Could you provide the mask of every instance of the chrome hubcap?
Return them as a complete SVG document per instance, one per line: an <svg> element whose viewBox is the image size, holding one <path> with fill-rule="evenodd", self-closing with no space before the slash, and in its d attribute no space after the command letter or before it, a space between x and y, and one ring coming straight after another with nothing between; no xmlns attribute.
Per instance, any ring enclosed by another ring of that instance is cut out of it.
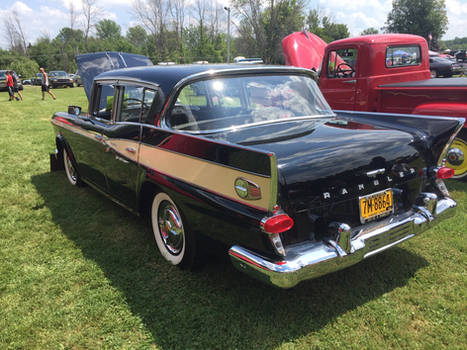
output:
<svg viewBox="0 0 467 350"><path fill-rule="evenodd" d="M461 149L457 148L451 148L448 153L447 157L448 161L450 164L458 166L461 165L464 160L464 155Z"/></svg>
<svg viewBox="0 0 467 350"><path fill-rule="evenodd" d="M165 201L160 204L158 215L158 221L159 231L162 239L169 252L174 255L178 255L181 251L183 247L184 238L184 234L183 225L181 219L177 210L169 201Z"/></svg>

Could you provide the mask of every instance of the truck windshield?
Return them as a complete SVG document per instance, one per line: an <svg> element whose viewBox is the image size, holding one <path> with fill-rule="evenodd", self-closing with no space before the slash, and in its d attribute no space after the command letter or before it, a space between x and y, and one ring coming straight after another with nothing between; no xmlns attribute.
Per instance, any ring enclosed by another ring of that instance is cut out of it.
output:
<svg viewBox="0 0 467 350"><path fill-rule="evenodd" d="M209 132L261 123L275 122L293 118L305 118L334 115L329 106L320 93L315 82L311 77L303 75L287 75L261 75L219 78L194 82L182 88L165 121L166 125L174 129L196 132Z"/></svg>

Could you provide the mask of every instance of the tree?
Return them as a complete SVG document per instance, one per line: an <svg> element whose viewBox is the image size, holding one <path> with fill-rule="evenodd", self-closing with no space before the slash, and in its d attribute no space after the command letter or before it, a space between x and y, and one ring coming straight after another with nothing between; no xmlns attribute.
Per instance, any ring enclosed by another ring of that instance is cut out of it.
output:
<svg viewBox="0 0 467 350"><path fill-rule="evenodd" d="M97 38L104 41L108 41L117 40L121 38L121 27L115 21L107 19L106 19L99 21L95 26L96 30Z"/></svg>
<svg viewBox="0 0 467 350"><path fill-rule="evenodd" d="M430 48L437 49L439 45L439 41L443 34L445 34L448 26L448 20L446 12L445 0L394 0L392 9L387 18L385 31L389 33L408 33L422 36L430 43Z"/></svg>
<svg viewBox="0 0 467 350"><path fill-rule="evenodd" d="M8 41L9 41L10 49L17 52L21 54L27 55L27 47L25 38L20 19L19 18L18 14L15 9L10 16L4 18L5 34Z"/></svg>
<svg viewBox="0 0 467 350"><path fill-rule="evenodd" d="M97 5L97 0L82 0L82 9L85 20L84 29L85 39L84 37L85 43L85 47L88 51L88 42L90 31L94 24L96 22L102 11Z"/></svg>
<svg viewBox="0 0 467 350"><path fill-rule="evenodd" d="M379 30L373 27L369 27L371 28L368 28L364 30L360 33L360 35L364 35L379 34Z"/></svg>
<svg viewBox="0 0 467 350"><path fill-rule="evenodd" d="M266 63L281 63L283 59L281 47L281 42L282 38L294 31L303 30L304 18L303 14L304 2L301 0L270 0L266 1L256 0L233 0L232 4L235 10L236 16L240 18L240 25L238 29L241 39L236 41L239 50L245 55L261 56Z"/></svg>
<svg viewBox="0 0 467 350"><path fill-rule="evenodd" d="M310 10L310 11L307 17L306 23L308 27L308 31L317 35L325 41L329 43L329 42L349 37L350 33L348 29L347 25L343 24L334 23L331 16L324 15L322 11L318 8Z"/></svg>
<svg viewBox="0 0 467 350"><path fill-rule="evenodd" d="M22 77L30 77L34 75L39 70L39 66L35 61L30 59L15 52L7 51L0 49L0 66L4 69L9 69L13 70Z"/></svg>
<svg viewBox="0 0 467 350"><path fill-rule="evenodd" d="M169 0L134 0L133 5L136 16L148 31L153 42L151 45L154 49L152 57L155 61L165 60L168 54L167 41L168 34L165 33L168 29L170 6Z"/></svg>
<svg viewBox="0 0 467 350"><path fill-rule="evenodd" d="M142 49L145 45L148 37L146 32L143 27L141 27L140 25L128 28L126 35L127 40L131 43L137 48Z"/></svg>

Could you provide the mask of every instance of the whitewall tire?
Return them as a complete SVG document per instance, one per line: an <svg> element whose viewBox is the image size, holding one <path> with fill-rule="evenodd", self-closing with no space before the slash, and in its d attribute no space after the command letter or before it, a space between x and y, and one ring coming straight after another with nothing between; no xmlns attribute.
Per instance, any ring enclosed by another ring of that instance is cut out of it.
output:
<svg viewBox="0 0 467 350"><path fill-rule="evenodd" d="M155 195L152 203L151 212L151 221L156 244L160 253L170 264L182 267L191 267L194 255L194 247L190 236L183 222L181 213L172 199L165 192L160 192Z"/></svg>
<svg viewBox="0 0 467 350"><path fill-rule="evenodd" d="M81 183L78 172L77 171L74 165L70 155L67 151L65 147L63 147L63 159L66 175L71 185L75 186L79 186Z"/></svg>

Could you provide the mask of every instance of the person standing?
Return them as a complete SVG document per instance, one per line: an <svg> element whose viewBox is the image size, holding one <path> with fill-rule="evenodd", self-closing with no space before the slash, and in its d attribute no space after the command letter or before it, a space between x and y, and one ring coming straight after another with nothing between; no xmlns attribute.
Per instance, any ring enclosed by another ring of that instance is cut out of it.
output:
<svg viewBox="0 0 467 350"><path fill-rule="evenodd" d="M18 81L16 77L14 72L12 71L10 71L10 74L12 78L13 82L13 93L17 93L22 102L23 101L23 97L21 92L18 87ZM16 98L17 101L18 99L18 97L14 97Z"/></svg>
<svg viewBox="0 0 467 350"><path fill-rule="evenodd" d="M14 98L14 85L12 75L10 71L7 71L6 74L6 85L8 90L9 96L9 101L12 101Z"/></svg>
<svg viewBox="0 0 467 350"><path fill-rule="evenodd" d="M41 80L41 81L42 100L46 99L45 98L45 92L46 92L50 95L51 95L54 100L56 99L56 96L50 91L49 86L48 76L44 69L41 66L40 71L42 75Z"/></svg>

